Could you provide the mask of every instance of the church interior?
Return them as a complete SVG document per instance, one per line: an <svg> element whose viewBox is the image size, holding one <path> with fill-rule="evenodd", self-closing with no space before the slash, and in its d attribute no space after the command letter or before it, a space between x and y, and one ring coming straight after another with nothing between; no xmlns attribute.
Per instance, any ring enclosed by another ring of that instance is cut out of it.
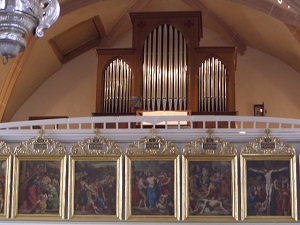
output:
<svg viewBox="0 0 300 225"><path fill-rule="evenodd" d="M300 42L299 25L300 3L296 0L64 0L58 0L60 8L59 18L44 32L44 37L36 38L33 33L26 36L27 48L15 57L3 58L0 64L0 161L5 169L0 178L0 224L15 223L31 224L42 221L48 224L84 223L88 224L101 223L142 222L146 224L175 222L212 224L261 222L273 224L285 222L296 223L298 219L299 152L300 142L300 95L298 85L300 81ZM161 185L158 199L151 203L149 187ZM137 184L139 188L134 196L134 180L144 176L148 185L143 193L144 182ZM260 200L251 201L252 192L257 194L261 188ZM83 190L92 196L81 201ZM169 196L169 206L164 205L164 196ZM38 194L40 199L34 202L31 197ZM271 202L277 190L277 203ZM116 197L108 191L115 187ZM171 186L163 183L172 181Z"/></svg>

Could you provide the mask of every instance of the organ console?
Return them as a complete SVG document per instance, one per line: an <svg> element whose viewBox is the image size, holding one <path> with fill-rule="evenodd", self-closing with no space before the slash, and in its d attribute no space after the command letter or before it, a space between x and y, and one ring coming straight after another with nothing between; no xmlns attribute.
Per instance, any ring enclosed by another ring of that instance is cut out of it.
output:
<svg viewBox="0 0 300 225"><path fill-rule="evenodd" d="M142 12L140 13L130 13L133 29L132 48L116 49L97 49L98 61L96 108L97 113L106 114L131 114L137 111L175 111L190 110L192 114L211 115L235 115L235 83L236 47L199 47L202 34L202 23L201 12Z"/></svg>

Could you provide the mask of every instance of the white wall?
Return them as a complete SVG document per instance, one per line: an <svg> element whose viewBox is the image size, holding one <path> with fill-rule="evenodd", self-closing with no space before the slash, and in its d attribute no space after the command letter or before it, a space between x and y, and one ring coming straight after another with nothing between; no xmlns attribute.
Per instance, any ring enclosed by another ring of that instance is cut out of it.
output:
<svg viewBox="0 0 300 225"><path fill-rule="evenodd" d="M244 55L238 55L236 75L236 110L240 115L247 116L253 116L253 105L264 103L267 111L265 116L275 117L296 118L300 118L300 89L297 87L300 82L300 74L281 61L273 57L254 48L248 47ZM11 121L19 121L26 120L30 116L65 116L74 117L91 116L91 112L95 112L96 90L97 58L93 49L64 65L62 69L49 78L20 108L13 117ZM216 33L204 28L203 37L200 42L200 46L227 46L231 44L223 39ZM113 47L131 47L131 34L125 34L116 41Z"/></svg>

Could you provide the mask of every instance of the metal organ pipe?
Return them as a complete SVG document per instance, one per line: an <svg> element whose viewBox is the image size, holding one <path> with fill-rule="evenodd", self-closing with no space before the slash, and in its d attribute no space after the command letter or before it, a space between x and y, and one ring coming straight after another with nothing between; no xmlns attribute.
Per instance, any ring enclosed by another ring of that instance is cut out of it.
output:
<svg viewBox="0 0 300 225"><path fill-rule="evenodd" d="M182 78L183 98L183 110L187 109L187 46L186 41L183 36L183 62L182 66L183 70Z"/></svg>
<svg viewBox="0 0 300 225"><path fill-rule="evenodd" d="M157 88L157 98L156 96L157 102L157 109L160 109L161 107L161 98L162 98L161 94L162 90L161 92L162 85L161 87L162 79L162 74L161 59L161 55L162 54L157 54ZM160 53L162 50L162 27L161 25L158 29L158 37L157 48L157 52Z"/></svg>
<svg viewBox="0 0 300 225"><path fill-rule="evenodd" d="M182 88L183 80L183 56L182 58L183 52L183 39L182 35L179 35L179 60L178 74L179 82L178 86L179 96L179 110L182 110L183 102L183 86Z"/></svg>
<svg viewBox="0 0 300 225"><path fill-rule="evenodd" d="M178 75L178 33L177 29L174 29L174 68L173 72L174 82L174 110L177 110L178 100L178 81L179 80Z"/></svg>
<svg viewBox="0 0 300 225"><path fill-rule="evenodd" d="M151 95L151 65L152 67L151 60L151 49L152 39L152 35L149 35L148 41L148 45L147 58L148 58L147 63L147 82L146 86L147 92L146 94L147 98L147 110L150 111Z"/></svg>
<svg viewBox="0 0 300 225"><path fill-rule="evenodd" d="M173 97L173 27L171 26L169 26L169 53L168 57L169 59L168 64L169 62L168 71L168 103L169 109L172 109Z"/></svg>
<svg viewBox="0 0 300 225"><path fill-rule="evenodd" d="M152 108L153 112L155 110L156 94L156 68L157 64L156 59L157 43L156 41L157 35L156 28L153 32L153 36L152 51L152 59L151 64L152 62L151 69L151 74L152 80L151 87L152 85L151 94L151 98Z"/></svg>
<svg viewBox="0 0 300 225"><path fill-rule="evenodd" d="M119 88L120 86L119 95L119 104L118 102L119 107L119 111L123 111L124 110L123 106L124 92L124 81L123 70L124 72L123 66L123 62L124 61L120 60L119 76Z"/></svg>
<svg viewBox="0 0 300 225"><path fill-rule="evenodd" d="M115 101L115 112L118 112L119 94L119 85L120 77L119 64L119 60L116 60L115 78L116 79L115 82L115 99L114 97Z"/></svg>
<svg viewBox="0 0 300 225"><path fill-rule="evenodd" d="M147 109L145 108L146 106L146 101L147 93L146 95L147 91L146 93L147 80L147 76L144 75L145 74L147 74L147 48L145 43L144 48L144 56L143 69L143 73L144 77L143 75L143 110Z"/></svg>
<svg viewBox="0 0 300 225"><path fill-rule="evenodd" d="M167 78L168 72L168 66L167 68L168 62L168 56L167 51L168 47L167 43L168 43L168 30L166 23L163 27L163 53L162 51L163 59L163 69L162 80L163 84L162 89L163 106L163 110L166 110L167 108L167 84L168 76Z"/></svg>
<svg viewBox="0 0 300 225"><path fill-rule="evenodd" d="M126 68L127 76L128 90L126 94L127 98L126 103L125 112L129 112L130 110L130 103L131 93L130 95L131 87L131 83L132 73L131 69L127 63Z"/></svg>

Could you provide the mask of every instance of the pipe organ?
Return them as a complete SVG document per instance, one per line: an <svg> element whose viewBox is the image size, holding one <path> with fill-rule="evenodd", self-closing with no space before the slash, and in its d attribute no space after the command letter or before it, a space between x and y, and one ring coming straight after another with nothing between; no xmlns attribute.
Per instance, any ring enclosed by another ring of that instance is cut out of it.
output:
<svg viewBox="0 0 300 225"><path fill-rule="evenodd" d="M199 43L202 36L202 23L201 12L143 12L143 13L130 13L133 29L132 48L124 49L97 49L98 63L96 107L97 113L135 113L135 110L151 111L182 110L190 110L194 114L235 114L235 87L236 47L200 47ZM132 100L138 99L138 102Z"/></svg>

